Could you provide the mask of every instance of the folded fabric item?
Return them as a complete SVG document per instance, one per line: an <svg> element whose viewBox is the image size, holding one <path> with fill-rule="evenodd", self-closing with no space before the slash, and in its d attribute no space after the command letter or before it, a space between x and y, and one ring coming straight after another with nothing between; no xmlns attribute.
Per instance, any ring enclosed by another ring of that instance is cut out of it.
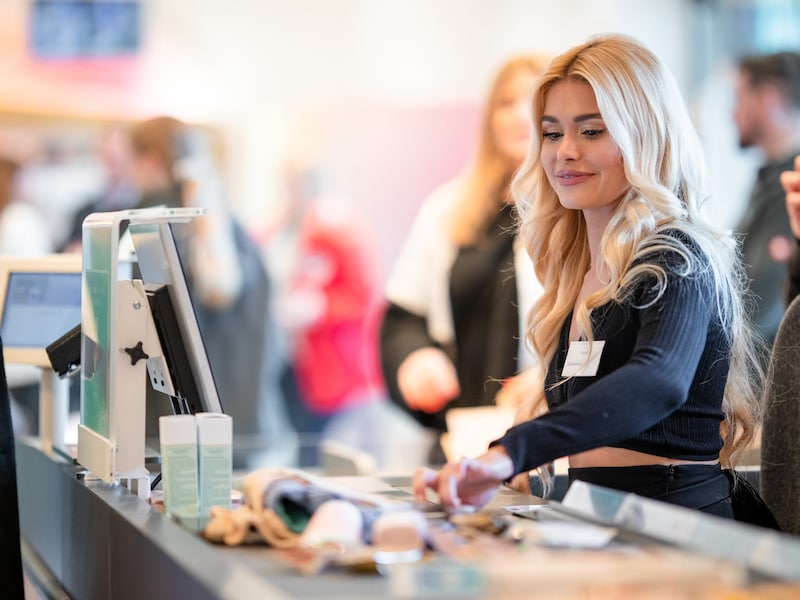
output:
<svg viewBox="0 0 800 600"><path fill-rule="evenodd" d="M350 502L360 511L363 518L363 531L362 536L365 543L370 543L372 525L379 514L390 505L386 500L378 496L352 490L321 477L317 477L299 470L266 468L254 471L246 476L242 485L246 503L254 512L271 511L283 521L289 531L296 534L302 534L316 510L324 503L331 500L344 500Z"/></svg>
<svg viewBox="0 0 800 600"><path fill-rule="evenodd" d="M302 533L316 510L324 503L329 500L340 499L338 495L305 482L294 479L280 479L269 483L263 493L263 507L270 509L282 519L290 531L297 533Z"/></svg>
<svg viewBox="0 0 800 600"><path fill-rule="evenodd" d="M361 511L352 503L346 500L334 499L322 503L315 511L311 517L301 536L301 546L320 548L332 547L336 549L360 547L364 545L363 520Z"/></svg>
<svg viewBox="0 0 800 600"><path fill-rule="evenodd" d="M271 511L262 511L257 513L247 506L240 506L233 510L225 507L216 506L211 509L210 520L203 531L204 537L213 542L234 546L257 541L264 542L275 548L290 548L297 547L300 543L300 536L290 531L282 520Z"/></svg>

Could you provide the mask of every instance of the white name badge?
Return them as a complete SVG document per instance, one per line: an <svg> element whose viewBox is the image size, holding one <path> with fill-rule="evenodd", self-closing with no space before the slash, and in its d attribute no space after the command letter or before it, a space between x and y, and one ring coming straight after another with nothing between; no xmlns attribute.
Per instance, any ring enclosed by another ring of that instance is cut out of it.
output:
<svg viewBox="0 0 800 600"><path fill-rule="evenodd" d="M581 376L596 376L605 341L596 341L592 342L584 341L572 341L570 345L562 373L562 377Z"/></svg>

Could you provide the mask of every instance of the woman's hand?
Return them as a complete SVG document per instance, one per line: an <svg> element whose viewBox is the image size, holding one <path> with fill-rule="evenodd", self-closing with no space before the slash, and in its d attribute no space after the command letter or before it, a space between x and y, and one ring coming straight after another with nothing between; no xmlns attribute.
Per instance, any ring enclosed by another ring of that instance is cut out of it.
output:
<svg viewBox="0 0 800 600"><path fill-rule="evenodd" d="M478 509L488 503L496 493L499 485L514 474L513 463L502 446L495 446L477 458L464 458L447 464L439 471L424 467L417 470L414 476L413 484L415 496L421 501L425 501L425 491L428 487L437 493L442 506L448 513L455 513L469 508Z"/></svg>
<svg viewBox="0 0 800 600"><path fill-rule="evenodd" d="M460 387L455 368L452 362L443 351L437 348L430 347L419 349L408 355L398 368L397 380L399 389L409 408L430 413L437 412L446 406L449 401L457 397L460 393Z"/></svg>

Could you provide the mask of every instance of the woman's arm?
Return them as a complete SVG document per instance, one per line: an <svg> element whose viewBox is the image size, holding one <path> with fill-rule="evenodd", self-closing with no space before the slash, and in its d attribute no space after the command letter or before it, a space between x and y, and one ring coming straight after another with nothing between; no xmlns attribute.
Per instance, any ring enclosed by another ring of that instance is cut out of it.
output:
<svg viewBox="0 0 800 600"><path fill-rule="evenodd" d="M662 297L651 306L638 310L640 322L632 353L624 364L593 382L564 403L553 407L544 415L513 427L501 438L492 444L504 446L515 467L515 473L536 468L557 458L607 445L613 445L636 436L665 418L679 408L686 400L705 346L713 311L712 289L691 278L671 278Z"/></svg>

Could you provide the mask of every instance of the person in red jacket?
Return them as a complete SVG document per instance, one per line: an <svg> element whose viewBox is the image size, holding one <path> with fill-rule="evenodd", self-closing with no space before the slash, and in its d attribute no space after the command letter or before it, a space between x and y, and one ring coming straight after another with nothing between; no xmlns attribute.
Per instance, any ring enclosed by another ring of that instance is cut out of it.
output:
<svg viewBox="0 0 800 600"><path fill-rule="evenodd" d="M284 383L293 390L288 407L294 425L302 437L301 464L316 463L321 457L318 447L336 442L340 449L368 454L370 463L382 466L416 466L415 452L426 445L419 442L419 426L389 402L379 364L378 331L383 310L379 262L379 246L374 231L364 215L345 197L321 191L319 175L314 168L303 164L287 167L288 210L280 228L272 234L268 255L271 268L279 282L276 303L278 317L285 332L291 358L291 369Z"/></svg>
<svg viewBox="0 0 800 600"><path fill-rule="evenodd" d="M294 362L300 390L309 408L317 414L329 415L372 401L383 392L378 366L376 325L374 317L379 285L376 263L377 245L368 226L352 206L342 199L329 198L316 201L307 209L299 234L297 264L290 282L290 296L295 312L302 312L295 317Z"/></svg>

